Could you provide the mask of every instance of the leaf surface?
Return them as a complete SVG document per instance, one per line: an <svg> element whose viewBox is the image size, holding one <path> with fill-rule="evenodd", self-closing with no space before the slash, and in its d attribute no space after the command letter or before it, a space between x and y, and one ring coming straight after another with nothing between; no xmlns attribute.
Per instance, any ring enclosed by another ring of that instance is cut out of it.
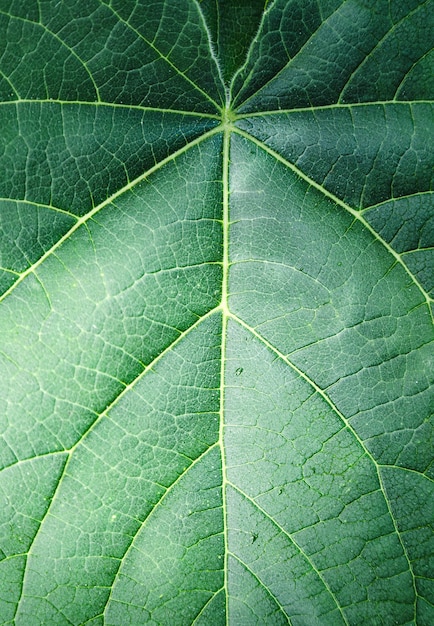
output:
<svg viewBox="0 0 434 626"><path fill-rule="evenodd" d="M231 625L246 624L427 626L434 622L433 453L433 149L433 0L378 1L362 0L219 2L212 0L123 0L75 2L11 0L0 5L0 502L0 620L7 625Z"/></svg>

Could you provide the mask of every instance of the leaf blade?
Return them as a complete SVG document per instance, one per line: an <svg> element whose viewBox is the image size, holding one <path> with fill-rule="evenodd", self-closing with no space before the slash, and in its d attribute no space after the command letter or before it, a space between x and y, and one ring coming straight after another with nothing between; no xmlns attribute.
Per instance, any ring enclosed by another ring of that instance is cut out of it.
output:
<svg viewBox="0 0 434 626"><path fill-rule="evenodd" d="M433 0L392 3L356 0L295 3L278 0L246 7L204 0L107 1L75 5L48 0L37 6L14 0L0 10L0 117L4 131L0 139L0 372L0 496L7 503L0 513L0 612L5 624L236 624L429 624L432 620L432 452L432 280L430 10Z"/></svg>

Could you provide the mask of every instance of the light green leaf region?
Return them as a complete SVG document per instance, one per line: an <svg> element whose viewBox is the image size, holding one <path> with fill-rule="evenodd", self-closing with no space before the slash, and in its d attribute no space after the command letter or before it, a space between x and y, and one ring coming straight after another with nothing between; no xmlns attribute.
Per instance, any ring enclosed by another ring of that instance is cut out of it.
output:
<svg viewBox="0 0 434 626"><path fill-rule="evenodd" d="M433 450L434 129L433 94L434 1L430 0L258 0L250 3L209 0L96 0L75 2L0 0L0 624L13 626L114 625L213 626L430 626L434 623Z"/></svg>

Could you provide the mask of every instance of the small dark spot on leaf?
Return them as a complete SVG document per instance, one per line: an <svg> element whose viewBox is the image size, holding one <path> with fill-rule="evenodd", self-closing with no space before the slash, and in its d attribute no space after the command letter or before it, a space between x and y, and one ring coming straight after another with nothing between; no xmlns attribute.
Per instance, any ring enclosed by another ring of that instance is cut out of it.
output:
<svg viewBox="0 0 434 626"><path fill-rule="evenodd" d="M242 375L243 369L242 367L238 367L235 371L235 375L238 376Z"/></svg>

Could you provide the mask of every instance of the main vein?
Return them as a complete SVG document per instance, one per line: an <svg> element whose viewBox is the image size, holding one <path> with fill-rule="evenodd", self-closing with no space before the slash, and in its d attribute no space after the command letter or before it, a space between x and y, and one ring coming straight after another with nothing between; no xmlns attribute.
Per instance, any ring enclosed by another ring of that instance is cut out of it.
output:
<svg viewBox="0 0 434 626"><path fill-rule="evenodd" d="M225 364L227 321L229 312L227 305L228 280L229 260L229 232L228 234L229 223L229 153L230 131L227 125L224 131L223 154L223 255L222 299L221 297L222 322L221 359L220 384L220 420L219 443L221 452L222 474L222 493L223 515L223 523L225 542L224 569L224 585L226 593L226 623L229 623L228 600L228 582L227 578L228 568L228 544L226 494L226 461L224 443L224 406L225 396L224 392L225 378Z"/></svg>

